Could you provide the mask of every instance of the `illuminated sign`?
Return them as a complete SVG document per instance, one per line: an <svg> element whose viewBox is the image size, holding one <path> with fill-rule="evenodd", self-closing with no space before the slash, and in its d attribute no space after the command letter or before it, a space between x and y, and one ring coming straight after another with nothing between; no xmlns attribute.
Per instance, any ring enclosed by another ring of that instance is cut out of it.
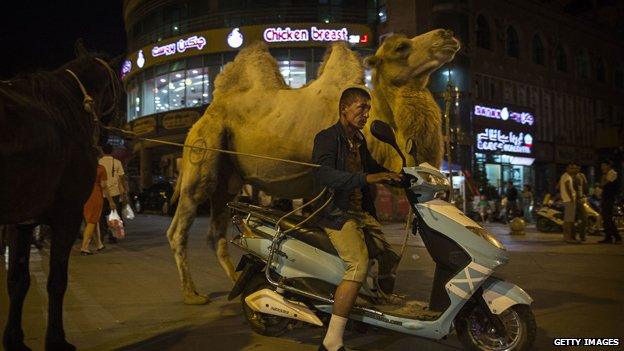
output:
<svg viewBox="0 0 624 351"><path fill-rule="evenodd" d="M227 41L228 45L232 48L239 48L243 43L243 39L244 41L243 35L240 33L239 28L235 28L228 34L227 39Z"/></svg>
<svg viewBox="0 0 624 351"><path fill-rule="evenodd" d="M311 41L324 42L347 41L353 44L364 43L368 43L368 34L358 35L350 35L346 27L338 29L329 29L319 28L315 26L311 26L310 29L292 29L289 27L284 28L278 27L271 27L264 29L263 36L264 41L269 43L286 42L302 42Z"/></svg>
<svg viewBox="0 0 624 351"><path fill-rule="evenodd" d="M533 145L533 137L528 133L522 132L518 133L512 132L504 132L498 129L490 128L486 128L483 132L477 134L477 149L485 151L498 151L531 154L532 150L531 149Z"/></svg>
<svg viewBox="0 0 624 351"><path fill-rule="evenodd" d="M132 62L129 60L125 60L122 65L121 72L121 76L123 77L128 73L131 71L132 66Z"/></svg>
<svg viewBox="0 0 624 351"><path fill-rule="evenodd" d="M137 73L145 69L183 58L207 54L229 52L243 48L253 42L259 41L266 43L269 48L280 47L296 48L325 47L330 43L341 41L350 43L354 48L370 47L374 44L372 30L367 25L350 23L279 23L281 24L244 26L233 28L208 29L165 39L159 42L147 45L128 55L126 59L131 61L130 70L122 77L125 83Z"/></svg>
<svg viewBox="0 0 624 351"><path fill-rule="evenodd" d="M137 65L140 69L141 68L144 66L145 60L142 49L138 52L137 59Z"/></svg>
<svg viewBox="0 0 624 351"><path fill-rule="evenodd" d="M534 162L535 158L526 157L522 157L510 155L501 155L501 162L503 163L507 163L515 165L531 166Z"/></svg>
<svg viewBox="0 0 624 351"><path fill-rule="evenodd" d="M505 107L501 109L490 107L475 105L474 108L474 115L488 118L497 119L505 121L509 120L514 121L520 124L525 125L533 126L535 121L534 117L531 113L527 112L521 112L513 111Z"/></svg>
<svg viewBox="0 0 624 351"><path fill-rule="evenodd" d="M201 51L206 44L206 38L202 36L192 36L185 39L180 39L175 42L161 46L154 46L151 51L152 57L156 57L164 55L169 56L178 53L182 53L188 49L195 48Z"/></svg>

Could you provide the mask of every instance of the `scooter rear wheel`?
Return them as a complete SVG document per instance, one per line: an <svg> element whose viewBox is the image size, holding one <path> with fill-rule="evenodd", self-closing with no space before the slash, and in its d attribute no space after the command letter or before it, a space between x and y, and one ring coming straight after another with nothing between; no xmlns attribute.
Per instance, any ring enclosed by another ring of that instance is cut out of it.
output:
<svg viewBox="0 0 624 351"><path fill-rule="evenodd" d="M456 320L456 328L459 340L467 350L480 351L524 351L531 350L536 336L536 323L532 312L529 306L523 305L516 305L511 307L499 315L499 317L505 327L505 335L501 336L496 334L492 325L481 309L477 304L472 309L461 317Z"/></svg>
<svg viewBox="0 0 624 351"><path fill-rule="evenodd" d="M259 272L251 278L243 290L241 297L241 304L245 318L252 329L256 332L262 335L275 337L282 335L286 332L291 321L290 319L273 315L257 312L250 308L245 301L246 297L255 292L266 288L273 289L273 287L267 282L263 272Z"/></svg>

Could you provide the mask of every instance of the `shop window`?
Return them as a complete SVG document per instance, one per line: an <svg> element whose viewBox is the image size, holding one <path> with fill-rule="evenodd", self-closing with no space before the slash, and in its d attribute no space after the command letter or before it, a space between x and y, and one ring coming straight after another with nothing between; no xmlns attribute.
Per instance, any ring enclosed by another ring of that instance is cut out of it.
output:
<svg viewBox="0 0 624 351"><path fill-rule="evenodd" d="M604 82L605 80L605 68L603 60L599 58L596 62L596 80L599 82Z"/></svg>
<svg viewBox="0 0 624 351"><path fill-rule="evenodd" d="M507 29L506 34L506 52L507 56L518 58L519 58L519 40L518 35L515 29L511 26L510 25Z"/></svg>
<svg viewBox="0 0 624 351"><path fill-rule="evenodd" d="M136 85L132 85L127 92L127 120L130 121L135 119L141 115L141 99L139 93L139 87Z"/></svg>
<svg viewBox="0 0 624 351"><path fill-rule="evenodd" d="M372 70L370 69L366 69L365 72L365 84L368 88L372 90L373 89L372 82Z"/></svg>
<svg viewBox="0 0 624 351"><path fill-rule="evenodd" d="M556 54L556 69L561 72L567 72L567 56L563 47L559 44L556 49L555 56Z"/></svg>
<svg viewBox="0 0 624 351"><path fill-rule="evenodd" d="M380 6L379 9L378 13L379 23L383 23L387 22L387 9L385 5L384 6Z"/></svg>
<svg viewBox="0 0 624 351"><path fill-rule="evenodd" d="M185 71L177 71L169 73L168 92L168 103L167 110L172 110L179 109L185 107L186 101L185 95L186 89L186 82Z"/></svg>
<svg viewBox="0 0 624 351"><path fill-rule="evenodd" d="M136 117L152 114L156 112L155 99L156 95L155 93L156 87L155 82L155 78L145 79L142 89L143 95L143 103L142 113Z"/></svg>
<svg viewBox="0 0 624 351"><path fill-rule="evenodd" d="M477 42L477 46L483 48L487 49L491 49L491 35L489 25L485 17L480 14L477 18L477 27L476 32Z"/></svg>
<svg viewBox="0 0 624 351"><path fill-rule="evenodd" d="M621 68L619 68L615 70L614 79L614 84L616 88L620 89L624 89L624 70Z"/></svg>
<svg viewBox="0 0 624 351"><path fill-rule="evenodd" d="M589 58L587 52L584 50L580 50L577 54L576 59L577 73L580 78L589 78Z"/></svg>
<svg viewBox="0 0 624 351"><path fill-rule="evenodd" d="M194 107L202 105L204 90L204 80L208 81L207 68L194 68L186 71L186 77L185 81L186 85L186 107Z"/></svg>
<svg viewBox="0 0 624 351"><path fill-rule="evenodd" d="M286 60L284 61L279 61L279 66L280 72L284 78L287 84L292 88L298 88L306 84L306 61L294 61Z"/></svg>
<svg viewBox="0 0 624 351"><path fill-rule="evenodd" d="M539 35L535 35L533 38L532 43L532 59L533 63L541 65L544 65L544 48L542 40Z"/></svg>

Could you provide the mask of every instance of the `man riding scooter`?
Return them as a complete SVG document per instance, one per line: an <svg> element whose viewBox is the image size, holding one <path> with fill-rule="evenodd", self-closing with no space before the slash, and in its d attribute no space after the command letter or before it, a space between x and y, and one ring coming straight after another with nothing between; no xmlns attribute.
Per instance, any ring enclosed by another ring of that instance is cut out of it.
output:
<svg viewBox="0 0 624 351"><path fill-rule="evenodd" d="M313 162L322 166L316 171L315 178L318 188L327 187L334 192L334 199L318 215L316 223L324 229L346 267L346 271L334 294L334 303L328 331L318 350L344 350L343 341L343 332L350 312L369 268L369 256L375 255L367 246L365 237L369 237L377 243L368 247L382 247L376 255L379 266L379 286L384 293L390 294L394 287L395 273L400 257L390 249L390 245L384 240L380 223L376 220L373 199L368 189L369 184L388 182L400 182L402 178L400 174L391 172L378 164L370 155L363 135L360 131L366 124L369 114L371 96L364 86L353 86L343 90L339 104L339 121L331 127L318 133L314 139Z"/></svg>

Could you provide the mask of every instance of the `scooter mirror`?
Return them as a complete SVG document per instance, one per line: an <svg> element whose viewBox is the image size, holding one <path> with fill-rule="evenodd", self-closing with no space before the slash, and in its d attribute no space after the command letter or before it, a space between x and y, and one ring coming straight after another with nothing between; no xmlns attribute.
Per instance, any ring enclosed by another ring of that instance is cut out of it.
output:
<svg viewBox="0 0 624 351"><path fill-rule="evenodd" d="M380 120L374 120L371 124L370 130L373 135L374 136L381 141L390 145L397 151L402 160L403 167L407 166L406 165L406 160L403 154L399 148L396 142L396 138L392 129L388 124Z"/></svg>

